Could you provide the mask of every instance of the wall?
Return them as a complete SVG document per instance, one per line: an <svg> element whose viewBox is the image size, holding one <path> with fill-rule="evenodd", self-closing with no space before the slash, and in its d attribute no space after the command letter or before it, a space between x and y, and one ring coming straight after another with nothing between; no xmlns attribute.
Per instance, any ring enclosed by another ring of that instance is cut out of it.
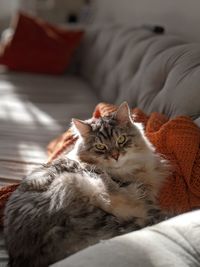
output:
<svg viewBox="0 0 200 267"><path fill-rule="evenodd" d="M0 0L0 32L7 27L8 27L10 20L11 14L13 14L16 8L17 2L17 0Z"/></svg>
<svg viewBox="0 0 200 267"><path fill-rule="evenodd" d="M14 0L0 0L0 17L1 17L5 16L3 17L9 16L11 12L15 9L16 3L16 1Z"/></svg>
<svg viewBox="0 0 200 267"><path fill-rule="evenodd" d="M150 23L164 25L167 31L171 33L177 33L185 38L190 39L196 41L200 41L200 0L133 0L96 0L98 13L97 14L97 21L106 23L114 21L120 22L120 23L137 25Z"/></svg>
<svg viewBox="0 0 200 267"><path fill-rule="evenodd" d="M53 23L64 23L67 19L68 15L71 13L79 13L80 8L82 5L83 4L83 0L54 0L54 4L51 8L47 9L37 8L37 9L36 13L41 17Z"/></svg>
<svg viewBox="0 0 200 267"><path fill-rule="evenodd" d="M68 14L72 12L79 13L81 7L84 1L85 0L0 0L0 32L9 26L10 19L12 14L13 15L16 11L16 10L21 9L25 10L44 18L45 19L51 22L56 23L61 23L65 22L68 16Z"/></svg>

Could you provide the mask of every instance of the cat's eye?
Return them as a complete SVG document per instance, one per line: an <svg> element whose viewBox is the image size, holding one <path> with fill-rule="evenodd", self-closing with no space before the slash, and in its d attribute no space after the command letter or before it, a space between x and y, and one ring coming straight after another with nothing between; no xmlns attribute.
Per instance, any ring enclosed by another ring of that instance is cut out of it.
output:
<svg viewBox="0 0 200 267"><path fill-rule="evenodd" d="M125 143L126 139L125 135L122 135L117 138L117 143L121 145L121 144Z"/></svg>
<svg viewBox="0 0 200 267"><path fill-rule="evenodd" d="M101 143L97 143L96 145L95 143L95 148L102 151L107 149L107 146L105 144Z"/></svg>

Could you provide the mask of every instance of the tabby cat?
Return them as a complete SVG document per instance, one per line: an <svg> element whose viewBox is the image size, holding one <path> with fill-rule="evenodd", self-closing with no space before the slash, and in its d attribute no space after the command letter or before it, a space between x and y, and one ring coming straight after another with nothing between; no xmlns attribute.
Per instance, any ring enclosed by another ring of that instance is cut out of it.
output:
<svg viewBox="0 0 200 267"><path fill-rule="evenodd" d="M133 122L128 105L124 102L111 116L85 121L73 120L73 130L79 137L72 151L56 160L35 170L25 179L21 183L18 188L11 196L5 209L4 232L9 255L9 267L45 267L86 247L105 239L141 228L157 221L162 217L156 204L156 197L163 180L168 173L168 168L166 163L155 151L153 147L146 138L139 124Z"/></svg>

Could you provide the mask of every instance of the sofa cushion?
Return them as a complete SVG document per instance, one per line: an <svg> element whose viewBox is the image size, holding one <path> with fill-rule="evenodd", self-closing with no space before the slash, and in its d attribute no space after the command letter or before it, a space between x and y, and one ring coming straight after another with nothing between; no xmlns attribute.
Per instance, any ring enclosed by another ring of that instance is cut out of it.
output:
<svg viewBox="0 0 200 267"><path fill-rule="evenodd" d="M53 267L103 267L137 267L180 267L200 267L200 241L199 237L200 221L199 222L200 215L200 211L195 211L174 218L153 226L108 240L109 241L103 241L99 244L92 246L61 261L50 266Z"/></svg>
<svg viewBox="0 0 200 267"><path fill-rule="evenodd" d="M168 35L157 35L143 27L135 28L133 27L112 25L103 27L90 27L86 32L81 50L81 73L97 91L103 101L114 103L118 104L125 100L133 107L139 107L148 114L155 111L166 114L168 116L173 117L179 115L188 115L196 120L200 115L200 98L198 97L200 89L200 48L199 44L191 44L184 41L179 37Z"/></svg>

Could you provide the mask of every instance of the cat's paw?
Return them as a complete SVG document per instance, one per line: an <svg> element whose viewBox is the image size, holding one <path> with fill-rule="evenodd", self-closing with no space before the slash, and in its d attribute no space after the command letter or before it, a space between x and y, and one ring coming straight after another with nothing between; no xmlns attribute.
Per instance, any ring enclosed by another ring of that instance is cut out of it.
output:
<svg viewBox="0 0 200 267"><path fill-rule="evenodd" d="M141 218L141 220L142 220L147 217L147 211L146 211L144 203L137 199L133 200L133 198L123 193L119 192L119 193L110 194L109 196L110 200L110 204L107 210L107 212L111 213L112 214L121 220L126 221L127 221L133 218Z"/></svg>

